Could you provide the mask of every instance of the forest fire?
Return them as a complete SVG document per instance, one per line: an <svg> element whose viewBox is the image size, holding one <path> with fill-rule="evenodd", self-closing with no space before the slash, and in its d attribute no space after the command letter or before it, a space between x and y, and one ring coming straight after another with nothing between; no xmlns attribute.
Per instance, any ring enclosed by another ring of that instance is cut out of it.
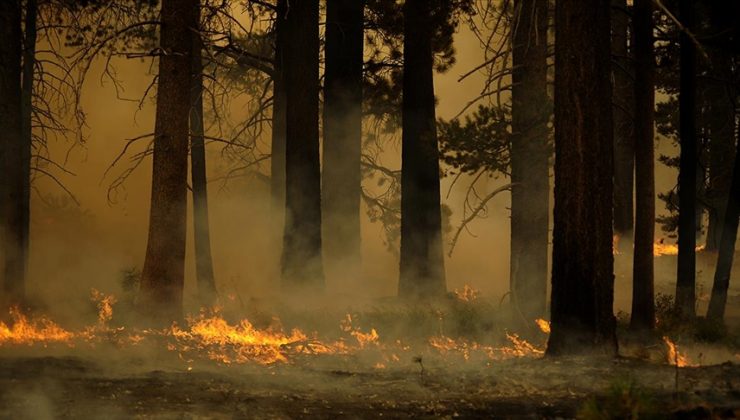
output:
<svg viewBox="0 0 740 420"><path fill-rule="evenodd" d="M75 338L74 334L64 329L46 317L30 318L21 313L17 307L12 307L9 312L11 321L9 326L0 320L0 347L7 345L32 345L38 343L44 345L51 343L69 343Z"/></svg>
<svg viewBox="0 0 740 420"><path fill-rule="evenodd" d="M678 244L673 243L665 243L663 239L655 241L653 247L653 254L655 257L668 256L678 256ZM621 239L619 235L613 235L613 255L620 255L620 241ZM695 248L697 252L703 251L705 249L705 245L699 245Z"/></svg>
<svg viewBox="0 0 740 420"><path fill-rule="evenodd" d="M550 334L551 330L550 326L550 322L541 318L539 318L535 320L535 322L540 330L544 333L546 334Z"/></svg>
<svg viewBox="0 0 740 420"><path fill-rule="evenodd" d="M663 340L667 348L666 357L669 364L674 365L678 367L691 367L696 365L691 362L688 357L680 353L677 344L668 337L664 335Z"/></svg>
<svg viewBox="0 0 740 420"><path fill-rule="evenodd" d="M110 327L116 300L114 296L92 290L92 298L98 309L98 323L75 331L66 329L46 317L28 317L15 308L10 313L12 321L8 324L0 322L0 349L21 345L40 345L62 344L69 347L76 347L86 343L111 342L119 346L138 345L146 341L156 344L165 341L167 350L177 353L180 360L190 361L197 358L213 361L223 365L244 364L270 365L277 363L295 363L292 357L300 355L349 355L372 349L380 354L382 361L375 364L376 368L385 368L388 364L401 361L398 355L412 350L425 352L430 350L440 356L459 355L465 360L503 360L514 358L542 356L544 351L513 333L506 333L507 345L495 346L465 339L439 335L430 337L422 347L413 347L399 340L383 343L376 327L365 331L354 325L352 315L347 313L339 323L339 329L346 337L329 341L320 339L317 333L308 334L296 328L286 333L276 318L269 328L262 329L255 327L248 319L242 319L235 323L228 322L221 314L219 308L188 318L184 327L176 324L163 330ZM547 320L537 320L537 324L546 332Z"/></svg>

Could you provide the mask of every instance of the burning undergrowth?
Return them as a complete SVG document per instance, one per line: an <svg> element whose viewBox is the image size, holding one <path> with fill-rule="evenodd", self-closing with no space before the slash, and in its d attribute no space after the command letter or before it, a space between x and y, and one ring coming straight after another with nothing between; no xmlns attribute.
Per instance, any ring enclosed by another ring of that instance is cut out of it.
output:
<svg viewBox="0 0 740 420"><path fill-rule="evenodd" d="M97 310L97 319L80 328L68 328L43 315L28 315L15 308L11 309L9 321L0 323L0 351L26 348L83 350L111 345L120 353L137 348L154 347L170 353L188 369L195 363L209 362L221 365L250 364L258 365L299 364L309 360L332 359L350 359L367 363L375 370L416 363L423 367L424 362L481 362L486 363L515 358L536 358L543 354L546 334L538 331L536 341L530 341L502 328L496 329L491 322L480 322L493 306L480 300L476 291L467 287L450 297L448 304L436 308L383 305L359 311L340 312L324 310L309 316L298 311L282 311L281 317L255 306L252 320L236 316L233 309L213 308L188 317L183 324L173 323L169 328L159 329L137 328L117 322L115 308L117 299L93 289L91 299ZM540 320L540 328L547 322Z"/></svg>
<svg viewBox="0 0 740 420"><path fill-rule="evenodd" d="M28 315L15 308L11 309L9 321L0 323L0 353L33 349L37 352L66 350L73 353L103 350L122 355L155 351L160 359L167 358L183 369L206 365L302 366L319 363L335 367L345 363L374 370L405 368L417 364L423 372L425 366L493 365L501 361L515 359L537 359L543 355L550 328L548 320L540 319L515 331L503 326L512 324L497 304L481 298L475 290L466 287L451 294L445 304L432 307L385 302L358 310L333 311L328 309L305 311L295 309L269 310L255 302L246 317L237 315L246 312L229 306L204 310L164 329L138 328L126 323L128 319L124 313L118 321L116 297L95 290L91 291L91 302L97 310L97 317L82 327L68 328L43 315ZM662 363L688 367L703 364L702 355L692 357L666 334L657 344L636 351L628 346L623 346L623 354Z"/></svg>

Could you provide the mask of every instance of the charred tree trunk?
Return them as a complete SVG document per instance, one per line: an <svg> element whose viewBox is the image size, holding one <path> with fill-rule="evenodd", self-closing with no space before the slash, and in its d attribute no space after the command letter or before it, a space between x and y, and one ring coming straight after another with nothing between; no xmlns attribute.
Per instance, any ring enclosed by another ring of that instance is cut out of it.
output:
<svg viewBox="0 0 740 420"><path fill-rule="evenodd" d="M214 303L217 293L214 276L210 238L208 201L203 112L203 66L202 55L203 43L200 32L192 31L192 80L190 122L191 174L193 201L193 212L196 276L199 296L203 304L210 305ZM200 18L196 16L198 23Z"/></svg>
<svg viewBox="0 0 740 420"><path fill-rule="evenodd" d="M446 288L442 245L439 173L439 154L436 130L435 103L433 77L432 39L435 32L431 18L432 4L427 0L407 0L404 4L404 57L402 119L402 160L401 239L399 296L407 298L423 298L444 295Z"/></svg>
<svg viewBox="0 0 740 420"><path fill-rule="evenodd" d="M283 285L286 290L294 292L301 290L312 292L322 291L324 283L322 256L321 219L321 190L319 144L319 39L318 26L319 0L291 0L283 21L285 38L283 55L284 63L290 63L282 69L284 78L286 99L286 140L285 171L286 181L284 237L282 259L282 271Z"/></svg>
<svg viewBox="0 0 740 420"><path fill-rule="evenodd" d="M283 78L285 44L285 16L287 12L287 0L278 0L276 8L276 18L274 26L274 44L273 76L273 96L271 146L271 189L273 228L276 233L281 232L285 214L285 190L286 186L285 169L286 125L286 105L285 84Z"/></svg>
<svg viewBox="0 0 740 420"><path fill-rule="evenodd" d="M547 125L550 113L547 91L547 0L518 0L514 3L515 19L513 38L512 138L511 147L512 192L511 199L511 232L510 287L514 304L528 322L544 315L546 310L549 219L549 154Z"/></svg>
<svg viewBox="0 0 740 420"><path fill-rule="evenodd" d="M547 351L548 356L591 352L616 355L617 347L613 309L613 294L614 282L612 244L613 166L613 133L610 70L610 0L586 2L575 0L559 0L556 5L555 74L555 188L551 314L551 329Z"/></svg>
<svg viewBox="0 0 740 420"><path fill-rule="evenodd" d="M653 250L655 222L654 130L654 109L655 95L654 70L653 9L652 0L635 0L633 11L635 71L634 92L634 128L636 201L634 247L632 307L631 320L631 328L639 330L653 330L655 323L654 284L654 259Z"/></svg>
<svg viewBox="0 0 740 420"><path fill-rule="evenodd" d="M30 235L30 206L32 145L33 141L32 130L32 101L36 59L37 21L38 6L36 0L27 0L25 13L22 74L22 135L23 141L20 159L22 167L22 199L21 203L22 233L21 244L22 274L24 282L28 266Z"/></svg>
<svg viewBox="0 0 740 420"><path fill-rule="evenodd" d="M323 174L322 179L324 244L327 272L332 272L344 279L354 277L359 274L360 256L360 213L361 179L360 166L362 135L362 95L364 35L363 30L364 0L327 0L326 44L325 49L324 114Z"/></svg>
<svg viewBox="0 0 740 420"><path fill-rule="evenodd" d="M707 314L707 318L712 320L721 321L724 317L728 293L729 284L736 243L738 226L740 219L740 146L736 151L735 160L730 190L724 215L724 226L722 231L717 263L709 306ZM740 139L740 124L737 124L737 134Z"/></svg>
<svg viewBox="0 0 740 420"><path fill-rule="evenodd" d="M707 230L706 251L718 251L724 222L724 214L730 187L733 170L733 162L732 157L735 153L734 122L735 117L732 100L725 81L730 78L725 72L732 67L729 54L723 51L710 50L709 54L715 70L707 88L707 92L710 109L708 120L710 133L709 156L709 202L710 206Z"/></svg>
<svg viewBox="0 0 740 420"><path fill-rule="evenodd" d="M5 303L18 304L23 301L25 293L24 219L23 210L28 207L23 204L24 193L23 188L24 166L22 157L25 149L24 127L22 107L21 69L22 53L21 9L19 0L0 1L0 33L2 41L0 43L0 132L2 136L0 143L0 163L1 167L0 182L0 238L2 238L2 251L4 258L3 299Z"/></svg>
<svg viewBox="0 0 740 420"><path fill-rule="evenodd" d="M634 217L633 208L634 204L633 195L635 160L635 138L633 134L634 96L632 53L628 47L629 30L629 17L626 0L612 0L612 37L611 41L613 66L612 70L614 82L613 86L614 144L614 224L615 234L619 236L620 251L631 252Z"/></svg>
<svg viewBox="0 0 740 420"><path fill-rule="evenodd" d="M678 243L676 304L684 316L692 319L695 315L695 280L696 263L695 259L697 216L696 205L697 191L697 171L696 112L696 48L690 36L685 30L680 33L680 91L679 95L680 133L679 198ZM690 32L693 27L694 13L692 0L679 0L679 16L684 27Z"/></svg>
<svg viewBox="0 0 740 420"><path fill-rule="evenodd" d="M184 262L186 242L187 188L190 96L192 80L192 31L197 29L196 15L198 6L197 0L162 0L160 42L162 50L167 53L160 55L153 157L152 189L148 241L141 282L142 299L140 303L142 311L155 321L165 323L182 318L182 296L184 281Z"/></svg>

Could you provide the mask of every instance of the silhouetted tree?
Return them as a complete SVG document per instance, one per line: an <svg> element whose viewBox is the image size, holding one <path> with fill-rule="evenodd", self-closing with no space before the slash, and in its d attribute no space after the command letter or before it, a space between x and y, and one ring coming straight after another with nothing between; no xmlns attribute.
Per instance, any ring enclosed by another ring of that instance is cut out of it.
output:
<svg viewBox="0 0 740 420"><path fill-rule="evenodd" d="M735 149L735 157L734 166L722 222L721 237L717 263L707 317L712 320L721 321L724 317L737 235L738 224L740 217L740 146ZM728 66L733 60L726 60L726 57L737 57L740 52L740 5L736 2L713 2L710 11L710 21L713 32L707 41L715 53L709 57L721 57L712 63L718 74L722 76L720 80L724 81L724 91L726 96L722 100L730 99L730 103L736 103L737 96L740 91L740 72L735 61L735 66ZM730 123L735 125L735 137L730 141L734 146L735 140L740 139L740 124L737 120L738 116L736 111L732 116ZM725 109L725 104L720 104L719 109Z"/></svg>
<svg viewBox="0 0 740 420"><path fill-rule="evenodd" d="M707 318L720 322L724 317L726 305L737 236L738 225L740 218L740 147L737 148L730 192L724 214L724 227L722 231L717 263L709 306L707 314ZM740 124L738 124L738 136L740 139Z"/></svg>
<svg viewBox="0 0 740 420"><path fill-rule="evenodd" d="M217 290L215 284L210 238L206 165L203 112L203 59L202 55L203 45L200 23L196 30L192 30L192 76L190 122L191 177L192 183L194 236L196 271L196 281L201 302L205 304L212 304L216 296ZM200 22L200 0L196 0L197 6L196 22Z"/></svg>
<svg viewBox="0 0 740 420"><path fill-rule="evenodd" d="M319 39L318 24L319 0L291 0L285 14L279 14L277 19L285 19L282 23L285 39L282 55L285 66L282 70L285 87L286 103L285 220L282 259L282 276L285 289L291 291L299 289L315 292L322 290L324 283L322 257L321 218L321 190L319 144Z"/></svg>
<svg viewBox="0 0 740 420"><path fill-rule="evenodd" d="M361 174L360 169L362 138L362 102L364 34L363 29L364 0L327 0L323 122L323 171L322 180L324 247L327 269L343 277L358 275L360 260L360 206Z"/></svg>
<svg viewBox="0 0 740 420"><path fill-rule="evenodd" d="M680 90L679 94L680 132L680 146L679 187L678 243L676 304L685 317L694 317L695 309L696 259L695 259L697 215L696 206L697 182L696 103L696 47L690 33L694 27L694 2L690 0L679 0L679 17L683 27L680 36Z"/></svg>
<svg viewBox="0 0 740 420"><path fill-rule="evenodd" d="M282 231L285 214L285 200L286 180L285 175L286 119L286 100L284 74L285 65L285 26L288 0L277 0L275 11L276 16L273 29L274 51L272 80L273 84L273 103L271 120L272 124L271 139L271 174L270 182L272 202L272 214L274 226L276 232Z"/></svg>
<svg viewBox="0 0 740 420"><path fill-rule="evenodd" d="M435 103L433 78L434 62L432 42L436 30L432 12L438 2L423 0L407 0L404 5L404 42L403 53L404 61L403 84L402 129L401 237L399 296L409 298L439 296L445 293L446 289L441 233L441 220L439 174L439 153L436 130Z"/></svg>
<svg viewBox="0 0 740 420"><path fill-rule="evenodd" d="M575 0L561 0L556 3L555 22L555 194L551 314L551 329L547 351L549 355L595 352L615 355L617 350L613 309L613 292L614 282L612 244L613 160L613 134L610 73L610 0L586 2Z"/></svg>
<svg viewBox="0 0 740 420"><path fill-rule="evenodd" d="M629 12L626 0L612 0L611 9L612 19L612 59L614 115L614 231L621 238L619 242L621 250L631 252L630 246L633 230L633 208L634 204L633 195L635 161L635 149L633 131L633 117L635 113L633 108L634 98L632 51L628 48L630 36Z"/></svg>
<svg viewBox="0 0 740 420"><path fill-rule="evenodd" d="M655 322L653 249L654 245L655 213L654 134L654 113L655 93L654 74L655 58L653 48L653 9L652 0L635 0L633 11L635 76L634 85L634 132L635 166L635 219L632 308L631 317L631 327L635 329L653 329Z"/></svg>
<svg viewBox="0 0 740 420"><path fill-rule="evenodd" d="M0 230L4 259L3 298L7 303L19 303L24 299L25 291L24 222L23 186L24 166L21 158L24 154L24 125L23 121L21 80L22 74L22 54L21 5L19 0L9 0L0 2L0 80L0 132L2 136L0 143L0 162L2 166L0 178Z"/></svg>
<svg viewBox="0 0 740 420"><path fill-rule="evenodd" d="M547 93L547 64L548 0L516 0L514 4L514 20L512 26L512 95L511 118L512 133L510 158L511 168L511 231L510 286L513 302L526 320L531 321L544 315L547 301L547 285L549 218L549 151L547 125L550 114L550 103Z"/></svg>
<svg viewBox="0 0 740 420"><path fill-rule="evenodd" d="M192 31L197 31L197 0L162 0L160 46L162 53L159 57L159 64L153 158L152 187L147 248L141 282L142 299L140 303L142 311L157 321L166 322L182 318L182 297L184 281L184 266L186 230L189 127L189 116L191 107L192 65Z"/></svg>

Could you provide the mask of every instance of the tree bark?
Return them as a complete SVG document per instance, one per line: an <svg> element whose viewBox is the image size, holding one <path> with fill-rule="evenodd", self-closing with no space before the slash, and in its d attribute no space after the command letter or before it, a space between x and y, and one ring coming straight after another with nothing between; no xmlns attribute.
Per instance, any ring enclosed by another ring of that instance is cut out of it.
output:
<svg viewBox="0 0 740 420"><path fill-rule="evenodd" d="M549 153L547 125L551 111L547 94L547 0L517 0L514 4L515 21L512 40L513 56L511 171L512 188L511 201L511 229L510 286L514 304L527 322L542 317L546 312L549 220Z"/></svg>
<svg viewBox="0 0 740 420"><path fill-rule="evenodd" d="M324 289L322 255L321 220L321 191L318 116L319 100L319 39L318 26L319 0L291 0L284 15L285 47L283 53L284 63L291 63L282 69L285 83L286 104L285 219L282 263L283 289L292 292L318 292Z"/></svg>
<svg viewBox="0 0 740 420"><path fill-rule="evenodd" d="M710 301L707 314L708 320L723 321L726 305L730 278L736 244L738 226L740 219L740 146L736 151L735 160L730 190L724 215L724 228L722 229L720 245ZM740 124L737 124L737 135L740 139Z"/></svg>
<svg viewBox="0 0 740 420"><path fill-rule="evenodd" d="M324 243L327 271L344 279L356 277L359 273L360 263L360 213L361 179L360 166L362 135L362 95L364 35L363 30L364 0L327 0L326 44L325 48L324 113L323 174L322 178Z"/></svg>
<svg viewBox="0 0 740 420"><path fill-rule="evenodd" d="M406 298L425 298L443 295L446 291L444 264L441 236L441 219L439 173L439 154L436 127L433 69L432 39L435 32L431 16L432 4L427 0L407 0L404 4L404 68L402 84L403 93L402 114L402 160L401 239L399 296Z"/></svg>
<svg viewBox="0 0 740 420"><path fill-rule="evenodd" d="M286 186L285 169L286 125L286 104L285 85L283 77L285 46L285 17L287 10L287 0L277 0L276 17L274 29L273 94L271 145L271 178L272 218L274 233L282 232L285 213L285 190Z"/></svg>
<svg viewBox="0 0 740 420"><path fill-rule="evenodd" d="M162 0L160 46L166 54L160 55L153 158L152 186L148 241L141 283L141 299L140 304L142 311L157 323L165 323L182 318L182 298L184 279L184 262L186 241L187 189L190 95L192 80L192 31L197 29L196 13L198 6L197 0Z"/></svg>
<svg viewBox="0 0 740 420"><path fill-rule="evenodd" d="M691 318L695 316L695 280L696 263L695 259L697 216L696 208L697 176L696 162L697 158L696 125L696 48L690 36L685 30L680 33L680 91L679 95L680 133L679 198L678 243L677 274L676 305L685 317ZM684 27L689 31L693 31L694 9L692 0L679 0L679 16Z"/></svg>
<svg viewBox="0 0 740 420"><path fill-rule="evenodd" d="M206 162L204 135L203 104L203 66L202 55L203 43L200 31L192 31L192 81L190 119L191 177L192 185L194 236L196 271L196 281L201 302L205 305L212 305L217 295L214 276L210 238ZM200 21L200 7L198 7L196 22Z"/></svg>
<svg viewBox="0 0 740 420"><path fill-rule="evenodd" d="M559 0L556 5L555 76L555 188L551 314L551 330L547 351L548 355L591 353L616 355L617 347L613 309L613 290L614 284L612 242L613 180L613 140L610 45L610 0L584 2L577 0Z"/></svg>
<svg viewBox="0 0 740 420"><path fill-rule="evenodd" d="M654 65L653 9L652 0L634 0L633 14L635 71L634 94L634 128L636 201L634 247L632 307L631 320L631 328L638 330L652 330L655 325L654 280L654 259L655 199L654 150L654 126L655 100Z"/></svg>
<svg viewBox="0 0 740 420"><path fill-rule="evenodd" d="M634 204L633 195L635 160L635 138L633 134L634 96L632 52L628 49L629 29L629 18L626 0L612 0L612 59L614 64L612 70L614 81L613 89L614 95L613 99L614 103L613 111L614 119L614 225L615 234L619 236L620 251L632 252L631 247L634 220L633 211Z"/></svg>
<svg viewBox="0 0 740 420"><path fill-rule="evenodd" d="M21 6L18 0L0 1L0 34L2 41L0 45L0 132L2 136L0 143L0 163L2 170L0 177L0 235L4 260L3 294L2 299L6 304L21 304L24 298L25 291L24 218L23 212L26 207L23 203L24 168L23 159L25 147L21 84L22 70L21 66L22 54Z"/></svg>
<svg viewBox="0 0 740 420"><path fill-rule="evenodd" d="M31 162L33 138L32 133L32 102L36 59L37 21L38 6L36 0L27 0L25 13L22 72L22 136L23 140L20 161L22 168L22 198L21 205L22 229L21 248L22 270L24 282L28 267L30 236L30 222Z"/></svg>

